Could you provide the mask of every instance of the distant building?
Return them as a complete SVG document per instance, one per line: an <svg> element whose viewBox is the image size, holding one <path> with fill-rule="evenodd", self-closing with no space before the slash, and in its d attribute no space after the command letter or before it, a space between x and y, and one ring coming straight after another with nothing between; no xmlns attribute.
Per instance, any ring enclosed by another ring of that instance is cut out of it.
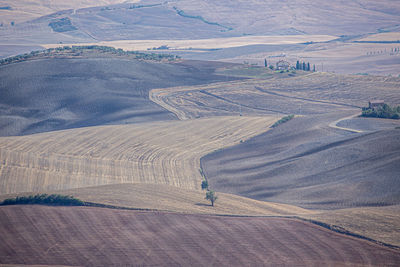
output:
<svg viewBox="0 0 400 267"><path fill-rule="evenodd" d="M289 62L282 60L281 60L277 62L276 65L276 69L279 70L287 70L291 67L290 66Z"/></svg>
<svg viewBox="0 0 400 267"><path fill-rule="evenodd" d="M369 108L371 109L383 106L384 105L384 101L382 100L373 100L369 101Z"/></svg>

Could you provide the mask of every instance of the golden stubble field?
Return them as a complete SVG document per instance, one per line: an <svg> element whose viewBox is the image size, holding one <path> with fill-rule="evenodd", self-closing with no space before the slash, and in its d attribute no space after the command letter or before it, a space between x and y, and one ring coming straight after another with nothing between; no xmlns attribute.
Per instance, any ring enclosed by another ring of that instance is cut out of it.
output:
<svg viewBox="0 0 400 267"><path fill-rule="evenodd" d="M199 170L201 157L210 152L239 143L240 141L267 131L269 126L276 121L278 117L221 117L182 121L148 123L132 125L106 126L83 128L18 137L8 137L0 138L0 156L1 160L0 177L0 194L35 191L64 189L118 183L151 183L172 185L187 189L200 189L201 177Z"/></svg>

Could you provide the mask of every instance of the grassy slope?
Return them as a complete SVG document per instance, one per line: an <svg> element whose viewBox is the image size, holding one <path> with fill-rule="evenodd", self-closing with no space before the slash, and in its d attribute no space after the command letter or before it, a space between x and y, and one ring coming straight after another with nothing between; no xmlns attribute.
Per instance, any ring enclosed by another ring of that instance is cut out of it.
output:
<svg viewBox="0 0 400 267"><path fill-rule="evenodd" d="M395 266L400 260L400 253L368 242L344 236L308 223L290 219L272 218L238 218L196 215L188 215L158 212L140 212L82 207L65 207L19 206L19 207L0 207L0 232L2 239L0 246L0 263L40 264L91 265L101 266L138 264L143 265L207 265L230 266L265 265L274 266L284 264L302 266L326 266L330 265L341 266L347 264L354 266Z"/></svg>
<svg viewBox="0 0 400 267"><path fill-rule="evenodd" d="M125 208L152 210L196 214L240 215L251 216L313 215L315 212L288 205L269 202L262 202L234 195L221 193L217 193L218 199L214 207L211 207L210 202L205 199L205 191L186 189L173 186L159 184L155 184L133 183L135 184L115 184L56 191L47 193L52 193L66 195L72 195L82 201ZM17 196L33 195L31 193L14 194L0 195L0 201Z"/></svg>
<svg viewBox="0 0 400 267"><path fill-rule="evenodd" d="M1 193L63 189L97 185L128 182L156 183L173 185L183 188L196 189L200 187L201 177L199 173L199 167L200 157L217 149L236 144L240 141L267 131L269 126L275 121L274 117L238 117L221 117L186 121L145 123L133 125L109 126L82 128L18 137L6 137L0 138L1 167L0 171Z"/></svg>

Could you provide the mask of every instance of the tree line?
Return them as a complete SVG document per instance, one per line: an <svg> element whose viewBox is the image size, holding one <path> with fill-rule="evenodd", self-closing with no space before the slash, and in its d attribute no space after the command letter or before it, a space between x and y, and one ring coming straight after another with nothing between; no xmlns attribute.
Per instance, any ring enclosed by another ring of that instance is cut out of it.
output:
<svg viewBox="0 0 400 267"><path fill-rule="evenodd" d="M311 71L310 63L308 61L307 63L303 61L304 62L300 62L299 60L297 60L296 65L296 70ZM314 64L312 68L313 73L314 72L316 71L315 64Z"/></svg>
<svg viewBox="0 0 400 267"><path fill-rule="evenodd" d="M0 59L0 65L11 64L9 63L19 62L35 58L57 56L81 56L85 53L95 52L97 53L110 54L118 56L130 56L136 59L142 60L159 61L165 60L169 61L173 61L178 59L181 57L169 54L145 53L137 51L126 51L120 48L109 47L107 46L89 45L91 46L66 46L35 51L28 53L18 55L11 57Z"/></svg>

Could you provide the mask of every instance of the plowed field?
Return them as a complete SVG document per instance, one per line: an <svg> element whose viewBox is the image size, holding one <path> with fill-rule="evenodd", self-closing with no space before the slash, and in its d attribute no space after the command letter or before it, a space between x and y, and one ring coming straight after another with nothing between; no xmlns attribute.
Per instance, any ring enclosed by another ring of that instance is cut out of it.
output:
<svg viewBox="0 0 400 267"><path fill-rule="evenodd" d="M275 218L242 218L176 214L157 212L140 212L115 210L96 208L70 207L18 206L16 207L0 207L0 235L2 239L0 246L0 263L5 264L79 265L92 266L126 265L201 266L238 266L261 265L274 266L278 265L295 266L396 266L400 261L400 253L362 240L358 240L329 231L311 224L291 219Z"/></svg>

